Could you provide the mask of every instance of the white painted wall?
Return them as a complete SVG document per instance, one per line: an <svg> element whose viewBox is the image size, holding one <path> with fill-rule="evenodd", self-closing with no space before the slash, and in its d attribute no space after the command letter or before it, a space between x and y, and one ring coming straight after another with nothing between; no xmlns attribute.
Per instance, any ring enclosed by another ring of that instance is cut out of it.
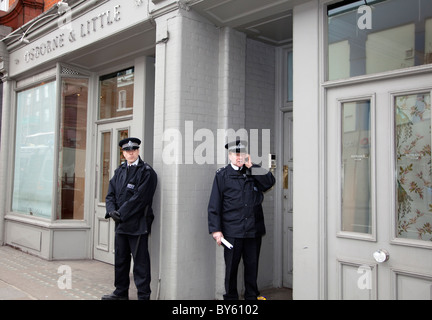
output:
<svg viewBox="0 0 432 320"><path fill-rule="evenodd" d="M314 0L295 6L293 16L293 27L294 31L293 40L294 86L294 103L293 107L294 127L294 198L294 239L293 294L294 299L318 299L320 289L319 268L321 267L319 258L321 241L320 237L319 198L320 173L319 144L320 131L319 76L319 1Z"/></svg>

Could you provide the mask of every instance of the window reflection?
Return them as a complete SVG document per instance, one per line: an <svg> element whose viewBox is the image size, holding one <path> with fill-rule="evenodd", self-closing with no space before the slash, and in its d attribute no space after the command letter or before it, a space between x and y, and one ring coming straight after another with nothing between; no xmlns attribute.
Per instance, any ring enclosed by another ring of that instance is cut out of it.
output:
<svg viewBox="0 0 432 320"><path fill-rule="evenodd" d="M367 2L373 6L370 13L371 27L362 29L358 25L358 21L363 18L363 13L358 13L357 9L366 3L363 1L358 1L347 5L342 2L328 7L328 80L333 80L400 69L432 63L432 1L428 0L409 1L403 0L372 0Z"/></svg>
<svg viewBox="0 0 432 320"><path fill-rule="evenodd" d="M286 76L287 86L286 90L287 90L286 94L287 98L287 102L292 102L293 100L293 53L294 52L291 51L287 52L287 63Z"/></svg>
<svg viewBox="0 0 432 320"><path fill-rule="evenodd" d="M115 146L118 146L118 143L129 136L129 128L125 129L114 130L118 133L116 134L111 132L113 131L101 132L101 148L100 152L102 171L100 176L99 191L99 203L105 203L105 198L107 194L109 186L109 183L111 176L110 170L113 162L115 168L121 165L125 160L123 153L120 148L116 147L114 154L111 147L113 135L114 135L114 140L117 135L117 140L115 142Z"/></svg>
<svg viewBox="0 0 432 320"><path fill-rule="evenodd" d="M108 119L132 114L133 106L134 84L134 67L100 77L100 96L99 119Z"/></svg>
<svg viewBox="0 0 432 320"><path fill-rule="evenodd" d="M129 129L118 130L117 144L122 140L128 138L129 136ZM119 147L118 152L118 156L117 167L121 165L126 160L121 149Z"/></svg>
<svg viewBox="0 0 432 320"><path fill-rule="evenodd" d="M59 207L57 210L57 219L76 219L80 220L84 219L85 178L86 146L87 120L88 79L62 79L61 131L61 135L59 159L59 184L61 187L59 197Z"/></svg>
<svg viewBox="0 0 432 320"><path fill-rule="evenodd" d="M110 177L111 159L111 132L103 132L101 138L102 142L101 143L101 154L100 152L101 160L101 167L102 173L100 176L101 180L99 184L100 188L99 193L99 202L104 203L105 201L105 197L108 192L109 182Z"/></svg>

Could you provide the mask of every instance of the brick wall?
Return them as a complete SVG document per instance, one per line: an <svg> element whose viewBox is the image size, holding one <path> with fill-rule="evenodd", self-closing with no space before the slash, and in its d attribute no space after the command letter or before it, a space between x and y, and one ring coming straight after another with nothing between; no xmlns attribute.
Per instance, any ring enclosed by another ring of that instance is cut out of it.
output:
<svg viewBox="0 0 432 320"><path fill-rule="evenodd" d="M60 0L44 0L44 11L47 11L49 9L58 2L62 1ZM16 2L20 0L9 0L9 7L10 7Z"/></svg>
<svg viewBox="0 0 432 320"><path fill-rule="evenodd" d="M9 5L8 11L0 13L0 25L10 27L13 31L25 24L34 19L49 9L61 0L10 0Z"/></svg>
<svg viewBox="0 0 432 320"><path fill-rule="evenodd" d="M45 4L44 11L47 11L49 9L58 2L60 2L60 0L45 0L44 3Z"/></svg>

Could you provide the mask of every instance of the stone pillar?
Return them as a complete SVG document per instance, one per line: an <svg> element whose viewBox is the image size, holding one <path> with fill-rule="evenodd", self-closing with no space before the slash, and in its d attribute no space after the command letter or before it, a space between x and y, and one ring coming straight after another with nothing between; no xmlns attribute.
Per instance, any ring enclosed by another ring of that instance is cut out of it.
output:
<svg viewBox="0 0 432 320"><path fill-rule="evenodd" d="M218 29L195 13L184 8L156 18L155 120L154 137L154 167L160 179L154 205L156 216L152 238L158 238L159 261L156 261L158 282L157 295L159 299L214 299L215 245L207 230L207 206L214 173L217 167L215 163L197 164L195 149L203 140L195 135L197 130L202 129L204 133L215 133L218 126Z"/></svg>
<svg viewBox="0 0 432 320"><path fill-rule="evenodd" d="M7 49L3 42L0 42L0 54L1 58L0 65L0 72L2 75L3 88L2 103L2 108L0 144L0 245L4 245L4 220L6 212L6 195L8 194L7 189L10 167L8 158L10 153L9 150L13 150L13 146L9 145L11 128L10 117L12 101L11 100L11 93L13 86L8 77L9 55Z"/></svg>

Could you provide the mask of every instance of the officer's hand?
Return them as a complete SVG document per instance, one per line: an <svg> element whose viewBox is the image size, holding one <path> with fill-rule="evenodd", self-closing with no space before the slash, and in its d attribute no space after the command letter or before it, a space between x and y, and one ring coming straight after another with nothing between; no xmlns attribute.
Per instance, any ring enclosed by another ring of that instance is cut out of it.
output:
<svg viewBox="0 0 432 320"><path fill-rule="evenodd" d="M220 247L221 243L221 239L223 238L223 236L222 232L218 231L219 232L213 232L212 235L214 239Z"/></svg>
<svg viewBox="0 0 432 320"><path fill-rule="evenodd" d="M244 163L247 168L251 168L253 164L252 163L251 159L250 154L246 154L245 156L245 160Z"/></svg>
<svg viewBox="0 0 432 320"><path fill-rule="evenodd" d="M116 211L113 211L109 213L109 216L116 222L121 222L120 213Z"/></svg>

